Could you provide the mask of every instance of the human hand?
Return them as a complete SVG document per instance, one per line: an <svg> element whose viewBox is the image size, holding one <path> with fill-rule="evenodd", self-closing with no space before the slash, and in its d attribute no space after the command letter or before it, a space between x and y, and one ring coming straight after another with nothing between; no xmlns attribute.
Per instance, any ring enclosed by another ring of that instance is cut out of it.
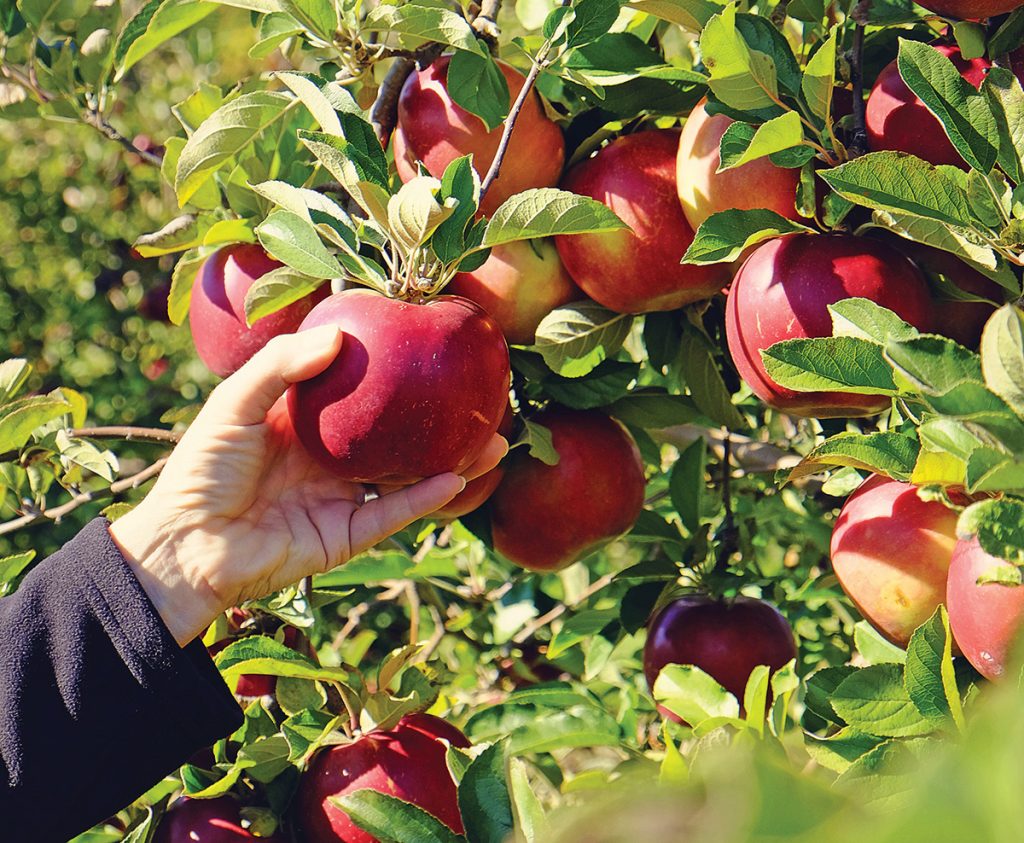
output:
<svg viewBox="0 0 1024 843"><path fill-rule="evenodd" d="M337 479L312 460L295 438L282 396L291 384L318 375L336 357L344 335L332 325L275 338L236 373L219 385L173 452L152 490L136 508L112 524L109 531L175 638L182 646L195 638L226 608L290 585L311 574L325 572L452 500L469 480L492 469L509 449L506 440L496 435L464 475L442 474L367 500L368 488Z"/></svg>

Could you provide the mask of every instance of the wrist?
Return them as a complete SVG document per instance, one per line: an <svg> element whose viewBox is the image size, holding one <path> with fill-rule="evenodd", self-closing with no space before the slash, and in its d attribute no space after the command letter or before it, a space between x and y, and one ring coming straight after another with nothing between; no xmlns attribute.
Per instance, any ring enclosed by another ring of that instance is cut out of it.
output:
<svg viewBox="0 0 1024 843"><path fill-rule="evenodd" d="M209 624L226 608L194 564L195 556L189 549L194 531L181 518L164 519L143 501L134 509L110 525L109 532L135 576L173 637L183 647L202 634Z"/></svg>

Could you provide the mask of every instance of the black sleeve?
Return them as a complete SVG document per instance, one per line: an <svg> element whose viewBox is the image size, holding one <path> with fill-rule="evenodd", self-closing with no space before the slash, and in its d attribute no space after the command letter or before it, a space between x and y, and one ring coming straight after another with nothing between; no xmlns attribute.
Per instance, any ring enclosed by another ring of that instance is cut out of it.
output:
<svg viewBox="0 0 1024 843"><path fill-rule="evenodd" d="M242 712L198 639L183 649L175 642L110 536L105 519L95 519L70 542L29 573L15 593L0 600L0 838L7 843L62 843L126 806L198 750L241 726Z"/></svg>

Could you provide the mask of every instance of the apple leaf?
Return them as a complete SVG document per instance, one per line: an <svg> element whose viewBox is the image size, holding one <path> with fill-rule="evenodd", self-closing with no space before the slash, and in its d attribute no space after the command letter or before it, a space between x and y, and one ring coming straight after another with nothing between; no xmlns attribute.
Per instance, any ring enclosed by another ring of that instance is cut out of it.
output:
<svg viewBox="0 0 1024 843"><path fill-rule="evenodd" d="M558 452L554 447L552 435L550 429L534 421L524 419L524 424L521 436L515 445L526 445L530 456L548 465L557 465L560 458Z"/></svg>
<svg viewBox="0 0 1024 843"><path fill-rule="evenodd" d="M849 665L843 665L823 668L817 671L806 679L804 703L808 710L827 722L842 726L846 725L844 720L838 715L832 706L831 701L832 695L835 689L840 683L860 669Z"/></svg>
<svg viewBox="0 0 1024 843"><path fill-rule="evenodd" d="M507 742L500 742L492 745L479 754L467 767L458 786L458 803L467 838L475 843L502 843L511 837L514 827L512 805L508 787L507 756Z"/></svg>
<svg viewBox="0 0 1024 843"><path fill-rule="evenodd" d="M481 246L487 248L515 241L550 236L615 231L629 228L606 205L593 199L554 188L539 188L525 191L511 197L498 208L488 223Z"/></svg>
<svg viewBox="0 0 1024 843"><path fill-rule="evenodd" d="M826 466L847 466L888 476L900 480L907 480L911 475L915 466L920 446L917 440L900 433L886 432L866 434L847 432L831 437L808 453L785 477L788 482L819 473Z"/></svg>
<svg viewBox="0 0 1024 843"><path fill-rule="evenodd" d="M999 134L995 119L986 99L957 70L951 60L930 45L901 38L898 59L900 75L908 86L940 121L950 141L972 168L986 174L991 172L996 162L999 148Z"/></svg>
<svg viewBox="0 0 1024 843"><path fill-rule="evenodd" d="M766 240L792 233L813 231L806 226L789 220L776 212L765 209L745 210L732 209L713 214L699 226L692 242L683 256L681 263L704 265L733 262L747 249Z"/></svg>
<svg viewBox="0 0 1024 843"><path fill-rule="evenodd" d="M284 83L286 87L294 93L308 110L322 130L326 133L339 136L343 134L342 125L334 108L321 89L326 82L315 74L294 72L278 72L273 74Z"/></svg>
<svg viewBox="0 0 1024 843"><path fill-rule="evenodd" d="M204 253L196 249L185 252L175 265L172 275L171 287L168 298L168 317L174 325L182 325L188 314L192 287L198 272L207 257Z"/></svg>
<svg viewBox="0 0 1024 843"><path fill-rule="evenodd" d="M669 490L671 500L683 526L694 536L700 528L703 511L703 503L707 489L706 477L707 441L700 435L693 443L680 452L679 456L672 468L669 478Z"/></svg>
<svg viewBox="0 0 1024 843"><path fill-rule="evenodd" d="M567 710L546 710L543 717L536 717L534 709L521 725L511 732L508 750L514 756L578 747L619 746L622 729L614 716L591 704L572 707Z"/></svg>
<svg viewBox="0 0 1024 843"><path fill-rule="evenodd" d="M941 725L941 721L924 716L916 707L904 686L902 665L893 664L878 664L860 669L845 679L834 689L830 702L835 711L850 726L866 734L884 737L910 737L931 734Z"/></svg>
<svg viewBox="0 0 1024 843"><path fill-rule="evenodd" d="M832 318L834 336L856 337L882 345L891 339L900 340L911 339L920 335L917 329L900 319L896 314L866 298L849 298L827 306Z"/></svg>
<svg viewBox="0 0 1024 843"><path fill-rule="evenodd" d="M297 101L282 93L266 91L256 91L242 95L220 107L201 124L186 142L179 157L174 186L180 206L184 206L219 168L249 145L278 121Z"/></svg>
<svg viewBox="0 0 1024 843"><path fill-rule="evenodd" d="M1024 501L1011 498L987 499L970 505L959 517L956 534L964 540L975 535L983 551L995 557L1006 560L1017 566L1024 566Z"/></svg>
<svg viewBox="0 0 1024 843"><path fill-rule="evenodd" d="M693 32L699 33L711 18L722 11L725 2L717 0L630 0L627 7L681 26Z"/></svg>
<svg viewBox="0 0 1024 843"><path fill-rule="evenodd" d="M304 655L297 652L268 636L258 635L244 637L232 643L217 655L216 664L221 673L227 679L243 674L286 676L305 679L321 680L334 683L345 682L349 677L348 672L340 668L319 666Z"/></svg>
<svg viewBox="0 0 1024 843"><path fill-rule="evenodd" d="M854 336L786 340L775 344L760 352L768 375L781 386L801 392L826 391L873 395L894 395L898 393L890 364L885 360L883 348L877 343Z"/></svg>
<svg viewBox="0 0 1024 843"><path fill-rule="evenodd" d="M56 391L48 395L37 395L16 399L0 407L0 453L19 450L27 443L36 429L49 422L60 418L72 409L72 405Z"/></svg>
<svg viewBox="0 0 1024 843"><path fill-rule="evenodd" d="M988 70L981 91L994 115L999 135L999 166L1014 182L1019 183L1024 179L1024 90L1016 76L1006 68L995 66Z"/></svg>
<svg viewBox="0 0 1024 843"><path fill-rule="evenodd" d="M288 305L303 298L313 292L321 286L323 280L309 277L286 266L276 268L257 279L246 293L244 304L247 324L251 325L264 316L277 312Z"/></svg>
<svg viewBox="0 0 1024 843"><path fill-rule="evenodd" d="M968 382L980 384L984 382L980 358L977 354L947 338L935 335L923 335L904 339L894 339L887 343L884 350L885 358L894 369L898 379L907 381L914 390L928 394L944 394L955 387Z"/></svg>
<svg viewBox="0 0 1024 843"><path fill-rule="evenodd" d="M362 30L368 32L382 32L397 36L400 44L413 49L431 41L457 49L482 55L483 50L473 30L464 17L448 9L409 3L403 6L381 5L371 10L362 25Z"/></svg>
<svg viewBox="0 0 1024 843"><path fill-rule="evenodd" d="M444 201L453 200L457 202L450 216L437 227L430 241L431 248L440 260L446 264L458 260L471 248L475 248L478 242L468 242L473 229L467 229L478 208L480 191L480 178L473 167L472 156L463 156L452 161L446 168L442 176L440 198ZM461 271L472 271L467 268L460 266ZM483 233L481 228L476 230Z"/></svg>
<svg viewBox="0 0 1024 843"><path fill-rule="evenodd" d="M833 27L829 37L825 40L807 63L801 82L801 90L813 114L827 123L832 120L832 103L835 87L838 38L838 27ZM792 13L792 3L788 12Z"/></svg>
<svg viewBox="0 0 1024 843"><path fill-rule="evenodd" d="M744 418L735 407L708 342L694 330L688 330L681 336L679 354L676 362L682 380L687 387L694 402L700 411L711 420L732 430L743 430L748 426Z"/></svg>
<svg viewBox="0 0 1024 843"><path fill-rule="evenodd" d="M1024 311L1015 305L1007 304L998 310L989 320L984 329L981 345L981 363L986 385L993 392L1001 397L1020 416L1024 419Z"/></svg>
<svg viewBox="0 0 1024 843"><path fill-rule="evenodd" d="M642 429L659 429L694 422L702 419L702 414L690 397L681 395L672 395L656 389L642 389L633 391L606 408L609 413L624 423Z"/></svg>
<svg viewBox="0 0 1024 843"><path fill-rule="evenodd" d="M605 360L585 376L578 378L567 378L556 375L550 375L544 379L544 387L547 394L562 405L576 409L591 409L606 406L626 396L630 385L638 378L640 367L637 363L612 360Z"/></svg>
<svg viewBox="0 0 1024 843"><path fill-rule="evenodd" d="M256 229L257 237L267 252L296 271L315 279L330 279L341 277L343 273L338 260L324 245L316 229L309 221L290 211L280 209L272 212Z"/></svg>
<svg viewBox="0 0 1024 843"><path fill-rule="evenodd" d="M27 360L22 358L10 358L0 362L0 404L4 404L20 393L32 372L33 368Z"/></svg>
<svg viewBox="0 0 1024 843"><path fill-rule="evenodd" d="M595 635L617 619L619 615L618 607L606 609L593 609L579 612L568 619L559 629L552 638L547 653L548 659L554 659L570 649Z"/></svg>
<svg viewBox="0 0 1024 843"><path fill-rule="evenodd" d="M535 347L553 371L566 377L580 377L588 373L620 348L628 335L633 320L631 316L614 312L589 301L582 301L556 308L541 321L536 333Z"/></svg>
<svg viewBox="0 0 1024 843"><path fill-rule="evenodd" d="M776 64L770 55L750 47L737 27L737 11L735 5L728 5L706 23L700 38L701 55L710 73L709 85L715 96L729 107L743 111L768 111L775 117L782 112L779 102L779 82Z"/></svg>
<svg viewBox="0 0 1024 843"><path fill-rule="evenodd" d="M137 62L181 32L202 20L216 10L216 3L199 0L150 0L125 26L118 38L114 51L115 81L120 80Z"/></svg>
<svg viewBox="0 0 1024 843"><path fill-rule="evenodd" d="M303 25L310 32L328 44L332 42L341 23L339 16L341 7L332 0L277 0L280 4L281 9Z"/></svg>
<svg viewBox="0 0 1024 843"><path fill-rule="evenodd" d="M953 640L945 607L940 605L930 619L914 632L908 646L905 673L905 683L908 694L923 716L930 718L951 718L959 731L964 731L965 724L960 694L955 675L952 659Z"/></svg>
<svg viewBox="0 0 1024 843"><path fill-rule="evenodd" d="M529 779L525 763L520 759L513 757L510 761L509 779L515 813L517 831L522 834L525 843L546 843L552 838L545 808L534 791Z"/></svg>
<svg viewBox="0 0 1024 843"><path fill-rule="evenodd" d="M758 159L800 146L804 142L803 129L800 116L797 112L790 111L756 127L742 122L734 122L727 129L720 140L720 163L717 173L729 170Z"/></svg>
<svg viewBox="0 0 1024 843"><path fill-rule="evenodd" d="M296 187L286 182L278 180L269 180L251 186L253 190L279 207L298 215L312 223L326 223L340 236L346 247L354 253L359 248L354 224L349 214L335 201L323 193L308 188Z"/></svg>
<svg viewBox="0 0 1024 843"><path fill-rule="evenodd" d="M0 557L0 593L6 594L9 588L20 575L24 572L34 559L36 555L34 549L10 555Z"/></svg>
<svg viewBox="0 0 1024 843"><path fill-rule="evenodd" d="M827 738L822 738L810 732L805 733L805 748L811 757L820 765L837 773L843 773L858 759L881 744L886 739L873 735L869 735L849 727L845 727Z"/></svg>
<svg viewBox="0 0 1024 843"><path fill-rule="evenodd" d="M738 700L714 679L698 667L691 665L669 664L662 668L654 684L653 694L657 702L693 726L712 718L738 718L740 709Z"/></svg>
<svg viewBox="0 0 1024 843"><path fill-rule="evenodd" d="M907 656L906 651L888 641L866 621L858 621L854 626L854 642L858 652L868 665L886 663L905 664Z"/></svg>
<svg viewBox="0 0 1024 843"><path fill-rule="evenodd" d="M1024 492L1024 460L1006 452L990 447L981 447L974 450L969 456L963 476L963 481L970 493L987 492Z"/></svg>

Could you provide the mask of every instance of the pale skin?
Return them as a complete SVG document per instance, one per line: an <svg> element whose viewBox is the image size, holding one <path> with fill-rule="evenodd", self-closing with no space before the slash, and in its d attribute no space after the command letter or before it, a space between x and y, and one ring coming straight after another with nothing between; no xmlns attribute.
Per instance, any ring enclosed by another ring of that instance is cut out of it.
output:
<svg viewBox="0 0 1024 843"><path fill-rule="evenodd" d="M310 378L324 370L340 351L344 335L335 327L327 326L275 338L241 369L218 386L169 459L155 486L136 508L112 524L109 531L174 638L182 647L199 636L221 612L247 599L258 598L338 565L447 503L465 487L466 482L493 468L509 449L506 441L497 434L462 476L447 472L367 500L368 487L340 481L312 461L293 437L282 397L291 384Z"/></svg>

